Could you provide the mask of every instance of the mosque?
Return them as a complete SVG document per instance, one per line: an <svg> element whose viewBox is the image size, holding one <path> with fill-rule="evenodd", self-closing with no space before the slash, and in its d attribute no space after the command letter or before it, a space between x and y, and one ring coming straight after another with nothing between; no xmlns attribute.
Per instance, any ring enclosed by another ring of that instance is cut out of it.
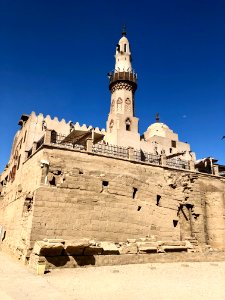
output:
<svg viewBox="0 0 225 300"><path fill-rule="evenodd" d="M99 256L108 254L106 248L110 246L110 253L138 255L142 253L175 251L187 251L196 247L198 253L209 247L217 249L225 249L225 203L224 192L225 188L224 171L214 158L207 158L197 161L188 143L179 141L178 135L165 124L160 122L158 113L154 124L150 125L143 134L139 134L138 119L135 115L135 92L137 88L137 74L133 71L130 45L124 30L116 48L114 72L108 73L111 98L106 130L73 122L69 122L41 114L37 115L33 112L29 115L23 114L18 123L20 127L14 139L9 161L0 178L0 244L2 249L11 252L25 262L35 261L31 258L44 257L44 262L52 266L58 263L48 260L49 256L56 258L64 256L80 256L85 257L94 255L96 261L100 261ZM74 241L85 239L78 247ZM53 248L57 251L49 255Z"/></svg>

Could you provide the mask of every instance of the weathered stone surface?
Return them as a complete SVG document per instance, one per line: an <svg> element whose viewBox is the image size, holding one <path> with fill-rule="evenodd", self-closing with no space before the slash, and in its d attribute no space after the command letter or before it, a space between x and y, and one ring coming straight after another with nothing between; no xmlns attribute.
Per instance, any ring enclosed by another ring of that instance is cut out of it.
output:
<svg viewBox="0 0 225 300"><path fill-rule="evenodd" d="M128 244L122 245L119 249L119 253L122 254L137 254L138 250L137 244L135 243L130 243Z"/></svg>
<svg viewBox="0 0 225 300"><path fill-rule="evenodd" d="M64 248L62 244L60 243L50 243L42 241L37 241L34 246L33 253L40 256L57 256L61 255Z"/></svg>
<svg viewBox="0 0 225 300"><path fill-rule="evenodd" d="M119 250L117 246L113 243L109 242L102 242L97 245L103 249L103 255L118 254L119 254Z"/></svg>
<svg viewBox="0 0 225 300"><path fill-rule="evenodd" d="M98 246L90 246L84 249L84 255L101 255L103 251L103 248Z"/></svg>
<svg viewBox="0 0 225 300"><path fill-rule="evenodd" d="M137 242L138 252L141 253L148 253L157 252L157 248L158 246L157 242Z"/></svg>
<svg viewBox="0 0 225 300"><path fill-rule="evenodd" d="M65 246L65 250L68 255L82 255L84 251L84 247L85 248L91 245L91 243L86 239L82 239L84 240L80 240L68 241L66 242L64 248Z"/></svg>

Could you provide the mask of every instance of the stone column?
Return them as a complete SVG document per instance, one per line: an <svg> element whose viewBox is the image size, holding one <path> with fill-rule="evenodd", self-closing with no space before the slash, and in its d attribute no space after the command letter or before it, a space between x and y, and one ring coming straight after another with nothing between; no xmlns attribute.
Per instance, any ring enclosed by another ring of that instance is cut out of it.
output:
<svg viewBox="0 0 225 300"><path fill-rule="evenodd" d="M206 221L207 239L207 243L212 246L212 247L221 249L225 249L225 229L224 208L224 194L221 192L208 192L206 195Z"/></svg>
<svg viewBox="0 0 225 300"><path fill-rule="evenodd" d="M213 173L214 175L219 176L219 166L217 165L213 165Z"/></svg>
<svg viewBox="0 0 225 300"><path fill-rule="evenodd" d="M86 146L87 152L92 152L93 142L93 140L91 139L87 139Z"/></svg>
<svg viewBox="0 0 225 300"><path fill-rule="evenodd" d="M135 159L134 152L134 148L132 147L130 147L129 146L128 151L129 160L134 160Z"/></svg>
<svg viewBox="0 0 225 300"><path fill-rule="evenodd" d="M189 161L189 168L191 171L195 171L195 165L194 161Z"/></svg>
<svg viewBox="0 0 225 300"><path fill-rule="evenodd" d="M166 155L161 155L161 164L162 166L166 166L166 162L167 158L166 160Z"/></svg>
<svg viewBox="0 0 225 300"><path fill-rule="evenodd" d="M50 144L51 142L51 133L52 131L48 129L47 129L45 133L44 142L46 144Z"/></svg>

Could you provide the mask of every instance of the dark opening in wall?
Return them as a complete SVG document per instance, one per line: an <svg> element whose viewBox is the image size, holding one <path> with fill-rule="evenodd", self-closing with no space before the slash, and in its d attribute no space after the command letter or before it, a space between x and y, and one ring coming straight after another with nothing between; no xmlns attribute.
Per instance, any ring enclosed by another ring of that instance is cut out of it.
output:
<svg viewBox="0 0 225 300"><path fill-rule="evenodd" d="M136 194L138 190L138 189L134 187L133 190L133 199L135 199Z"/></svg>
<svg viewBox="0 0 225 300"><path fill-rule="evenodd" d="M79 170L79 174L83 174L83 171L81 170Z"/></svg>
<svg viewBox="0 0 225 300"><path fill-rule="evenodd" d="M176 227L177 227L178 221L179 220L173 220L173 226Z"/></svg>
<svg viewBox="0 0 225 300"><path fill-rule="evenodd" d="M169 149L170 153L172 153L172 148Z"/></svg>
<svg viewBox="0 0 225 300"><path fill-rule="evenodd" d="M108 181L102 181L102 186L106 187L110 184L109 183Z"/></svg>
<svg viewBox="0 0 225 300"><path fill-rule="evenodd" d="M156 200L156 205L159 206L160 206L160 202L161 196L159 195L157 195Z"/></svg>
<svg viewBox="0 0 225 300"><path fill-rule="evenodd" d="M171 142L171 146L174 148L176 148L176 141L172 140Z"/></svg>
<svg viewBox="0 0 225 300"><path fill-rule="evenodd" d="M56 186L56 179L54 175L52 178L52 180L49 180L49 184L55 186Z"/></svg>
<svg viewBox="0 0 225 300"><path fill-rule="evenodd" d="M138 206L137 211L140 211L142 207L140 206Z"/></svg>

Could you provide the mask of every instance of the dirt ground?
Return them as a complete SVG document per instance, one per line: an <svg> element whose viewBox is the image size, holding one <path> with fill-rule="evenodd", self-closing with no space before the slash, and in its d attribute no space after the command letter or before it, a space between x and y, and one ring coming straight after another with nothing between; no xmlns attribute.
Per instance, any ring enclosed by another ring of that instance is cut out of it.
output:
<svg viewBox="0 0 225 300"><path fill-rule="evenodd" d="M167 300L206 299L225 299L225 262L183 263L165 263L134 265L108 267L95 267L71 269L56 269L42 276L37 275L26 267L9 256L0 252L0 300L24 300L28 299L37 300L47 300L69 299L73 300L88 299L88 300L97 299L118 300L123 299L147 299L156 300L163 299Z"/></svg>

